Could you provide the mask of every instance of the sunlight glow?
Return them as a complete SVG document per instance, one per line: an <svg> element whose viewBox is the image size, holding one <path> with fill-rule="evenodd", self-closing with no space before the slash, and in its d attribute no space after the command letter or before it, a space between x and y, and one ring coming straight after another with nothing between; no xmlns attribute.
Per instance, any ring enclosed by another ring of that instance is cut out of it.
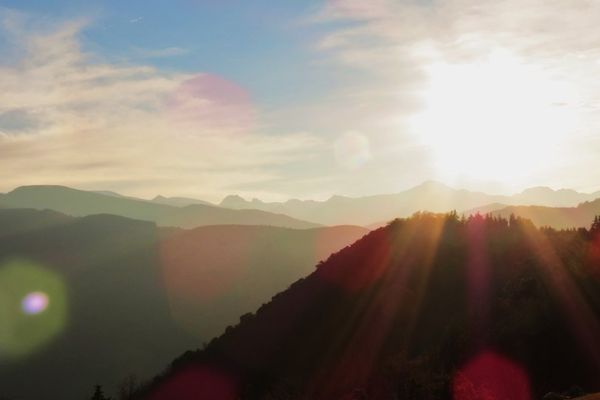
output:
<svg viewBox="0 0 600 400"><path fill-rule="evenodd" d="M525 230L528 243L543 269L540 274L546 281L549 287L553 288L553 293L558 302L569 321L568 325L588 355L589 359L600 369L600 344L597 339L600 335L600 324L592 308L566 268L565 264L557 252L554 244L545 236L535 234L538 232L531 230Z"/></svg>
<svg viewBox="0 0 600 400"><path fill-rule="evenodd" d="M422 94L425 106L422 112L412 118L411 128L423 144L431 148L439 174L447 179L458 178L485 179L508 183L532 174L541 168L551 157L560 155L560 146L577 125L577 94L575 88L559 79L543 68L529 64L505 50L497 50L490 53L485 59L470 63L454 64L443 62L432 63L427 69L430 82Z"/></svg>

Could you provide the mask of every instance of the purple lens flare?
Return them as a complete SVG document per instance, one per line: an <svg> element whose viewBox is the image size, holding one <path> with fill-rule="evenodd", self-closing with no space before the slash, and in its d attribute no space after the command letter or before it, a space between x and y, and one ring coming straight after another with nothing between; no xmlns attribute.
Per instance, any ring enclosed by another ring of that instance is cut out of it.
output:
<svg viewBox="0 0 600 400"><path fill-rule="evenodd" d="M30 315L34 315L39 314L46 310L49 304L49 298L45 293L41 292L31 292L24 297L21 303L21 306L24 313Z"/></svg>

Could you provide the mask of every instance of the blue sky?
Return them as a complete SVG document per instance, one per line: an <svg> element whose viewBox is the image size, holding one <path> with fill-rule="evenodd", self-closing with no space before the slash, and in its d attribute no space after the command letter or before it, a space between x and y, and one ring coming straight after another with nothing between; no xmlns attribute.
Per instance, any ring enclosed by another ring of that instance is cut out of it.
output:
<svg viewBox="0 0 600 400"><path fill-rule="evenodd" d="M507 194L532 186L567 187L585 191L599 190L600 111L600 30L600 3L583 0L558 0L546 3L538 0L368 0L298 0L56 1L6 0L0 2L0 182L0 192L25 184L59 184L86 189L113 190L144 197L163 195L198 197L214 201L233 193L270 200L305 198L323 199L336 194L357 196L401 191L427 180L438 180L454 186Z"/></svg>
<svg viewBox="0 0 600 400"><path fill-rule="evenodd" d="M162 69L193 72L204 71L222 75L247 87L259 101L278 104L310 99L335 85L336 72L319 64L320 55L313 48L315 41L331 27L326 24L309 24L305 22L323 2L315 0L292 1L194 0L161 1L157 0L131 1L71 1L67 0L47 1L17 0L3 2L4 6L53 19L91 18L91 24L81 33L85 46L97 54L116 61L150 64ZM149 56L144 53L158 52L164 49L179 49L181 54L170 56Z"/></svg>

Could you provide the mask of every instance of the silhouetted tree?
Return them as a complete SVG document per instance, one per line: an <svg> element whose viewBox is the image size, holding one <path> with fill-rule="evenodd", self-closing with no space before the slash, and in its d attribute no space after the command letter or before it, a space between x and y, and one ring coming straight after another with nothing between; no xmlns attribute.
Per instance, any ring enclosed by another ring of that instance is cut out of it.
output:
<svg viewBox="0 0 600 400"><path fill-rule="evenodd" d="M600 233L600 216L595 216L594 220L591 227L590 232L593 235Z"/></svg>
<svg viewBox="0 0 600 400"><path fill-rule="evenodd" d="M105 396L103 392L102 387L101 385L96 385L95 387L93 397L92 395L91 400L111 400L110 398Z"/></svg>
<svg viewBox="0 0 600 400"><path fill-rule="evenodd" d="M127 400L131 399L140 386L140 383L138 379L135 374L130 374L119 383L117 387L118 399L121 400Z"/></svg>

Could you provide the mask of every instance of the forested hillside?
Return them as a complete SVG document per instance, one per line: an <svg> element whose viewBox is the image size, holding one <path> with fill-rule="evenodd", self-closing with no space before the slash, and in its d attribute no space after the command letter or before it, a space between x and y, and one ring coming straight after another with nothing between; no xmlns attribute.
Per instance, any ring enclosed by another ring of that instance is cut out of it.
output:
<svg viewBox="0 0 600 400"><path fill-rule="evenodd" d="M377 230L320 264L315 272L276 297L254 315L245 316L240 324L209 344L206 349L181 355L164 373L138 395L151 400L226 399L506 399L525 400L542 398L545 393L565 391L576 385L587 391L600 390L600 322L600 223L596 220L593 228L567 231L539 230L526 220L474 217L462 221L456 216L418 215Z"/></svg>

